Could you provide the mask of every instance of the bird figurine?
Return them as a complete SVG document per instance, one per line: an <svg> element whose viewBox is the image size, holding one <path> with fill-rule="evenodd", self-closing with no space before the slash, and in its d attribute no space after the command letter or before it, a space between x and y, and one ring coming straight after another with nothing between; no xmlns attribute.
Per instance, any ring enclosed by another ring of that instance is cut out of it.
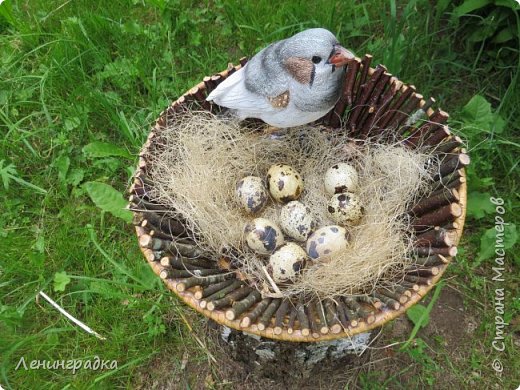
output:
<svg viewBox="0 0 520 390"><path fill-rule="evenodd" d="M206 100L214 102L220 106L228 108L240 119L257 118L274 127L283 128L298 126L312 122L323 116L332 109L340 97L344 70L343 66L354 60L354 54L341 46L335 36L328 30L321 28L314 28L300 32L289 38L273 43L259 52L243 67L227 78L210 93Z"/></svg>

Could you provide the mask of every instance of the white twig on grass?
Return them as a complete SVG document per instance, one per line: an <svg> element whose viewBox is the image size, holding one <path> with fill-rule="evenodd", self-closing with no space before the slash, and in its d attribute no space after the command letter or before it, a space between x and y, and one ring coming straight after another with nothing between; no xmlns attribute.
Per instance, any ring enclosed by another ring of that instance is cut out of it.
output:
<svg viewBox="0 0 520 390"><path fill-rule="evenodd" d="M56 309L68 319L88 333L93 335L101 340L106 340L106 338L102 336L85 324L74 317L66 311L53 300L46 294L42 290L38 293L46 300Z"/></svg>

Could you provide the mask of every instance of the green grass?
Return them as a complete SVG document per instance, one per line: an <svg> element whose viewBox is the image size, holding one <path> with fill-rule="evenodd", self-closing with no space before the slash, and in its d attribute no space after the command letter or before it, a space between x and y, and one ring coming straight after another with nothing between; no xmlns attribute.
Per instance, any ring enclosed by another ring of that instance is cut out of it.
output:
<svg viewBox="0 0 520 390"><path fill-rule="evenodd" d="M309 27L323 26L336 33L342 43L360 55L369 53L402 80L414 84L424 96L433 96L452 115L452 126L468 139L472 163L469 173L471 211L467 222L462 254L447 276L457 276L448 282L463 292L469 307L476 301L486 303L477 307L480 323L472 349L472 361L454 363L440 346L414 350L419 363L417 384L429 384L434 366L464 375L478 370L486 387L498 382L491 365L494 327L492 258L476 260L490 240L480 243L485 231L493 227L494 211L486 205L487 194L504 198L509 223L519 212L518 194L519 116L519 13L511 8L490 6L470 11L473 16L459 16L456 6L441 0L436 7L424 0L403 2L376 0L365 2L320 0L312 2L146 0L82 1L5 1L0 7L0 281L0 384L5 388L110 388L135 387L157 355L169 353L179 364L186 349L194 356L205 356L183 319L191 314L164 288L141 258L130 224L99 209L92 203L83 184L94 181L106 183L123 193L136 164L136 156L153 120L170 102L205 76L225 68L227 63L252 54L269 43ZM506 290L506 318L513 322L507 332L507 350L502 356L507 365L500 383L506 388L517 388L520 357L513 344L513 331L519 328L520 301L512 299L518 290L519 255L511 248L507 259ZM22 356L27 360L94 359L117 360L119 369L111 371L27 370L13 370ZM107 338L104 342L79 330L36 295L43 289L76 317ZM491 103L491 108L469 119L462 107L477 93ZM120 146L103 155L93 155L83 148L96 141ZM384 386L373 374L361 378L357 385L369 388ZM495 24L514 35L504 42L496 38ZM487 22L491 13L500 24Z"/></svg>

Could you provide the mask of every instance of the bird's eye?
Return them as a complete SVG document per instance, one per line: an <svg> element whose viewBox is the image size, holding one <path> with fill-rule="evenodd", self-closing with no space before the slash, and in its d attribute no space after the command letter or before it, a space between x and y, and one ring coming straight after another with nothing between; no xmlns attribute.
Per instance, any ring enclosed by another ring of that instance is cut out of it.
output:
<svg viewBox="0 0 520 390"><path fill-rule="evenodd" d="M318 56L313 56L312 59L311 59L314 64L317 64L321 62L322 60L322 58Z"/></svg>

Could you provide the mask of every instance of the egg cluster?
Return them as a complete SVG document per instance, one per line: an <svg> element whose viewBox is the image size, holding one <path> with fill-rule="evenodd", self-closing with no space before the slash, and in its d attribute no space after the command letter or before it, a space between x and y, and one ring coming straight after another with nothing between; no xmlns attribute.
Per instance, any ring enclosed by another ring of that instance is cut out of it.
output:
<svg viewBox="0 0 520 390"><path fill-rule="evenodd" d="M245 241L250 248L260 255L270 255L268 269L273 280L277 283L293 282L308 262L326 262L335 254L346 248L348 233L345 227L358 224L363 214L363 208L357 195L358 187L358 176L356 171L350 164L338 163L327 170L324 179L325 192L332 196L327 206L328 215L337 225L324 226L319 228L309 208L298 200L303 192L304 186L302 176L293 167L283 164L272 165L267 172L266 180L256 176L246 176L238 182L236 188L237 202L248 215L258 215L267 205L270 196L275 202L283 204L280 211L279 225L265 218L256 217L245 226ZM286 242L284 234L292 241Z"/></svg>

